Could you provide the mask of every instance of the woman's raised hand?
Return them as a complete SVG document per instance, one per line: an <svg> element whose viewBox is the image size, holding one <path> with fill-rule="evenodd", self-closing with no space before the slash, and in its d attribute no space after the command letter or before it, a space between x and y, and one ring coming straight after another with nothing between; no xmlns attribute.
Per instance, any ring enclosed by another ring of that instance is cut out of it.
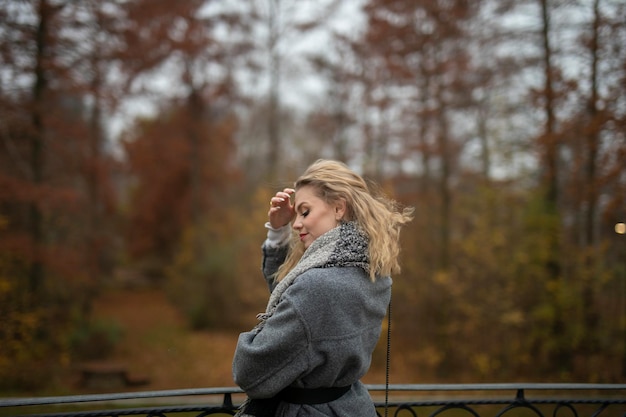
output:
<svg viewBox="0 0 626 417"><path fill-rule="evenodd" d="M276 229L286 225L294 218L295 214L294 207L291 202L291 197L295 192L295 190L290 188L285 188L284 190L276 193L270 200L270 208L268 212L269 221L271 226Z"/></svg>

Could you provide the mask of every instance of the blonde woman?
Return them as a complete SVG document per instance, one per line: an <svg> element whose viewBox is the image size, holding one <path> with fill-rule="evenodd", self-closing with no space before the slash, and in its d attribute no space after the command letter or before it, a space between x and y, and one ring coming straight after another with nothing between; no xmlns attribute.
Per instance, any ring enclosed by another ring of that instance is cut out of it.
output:
<svg viewBox="0 0 626 417"><path fill-rule="evenodd" d="M372 193L366 182L344 164L336 161L318 160L310 166L296 182L294 187L277 192L270 202L267 240L263 244L263 272L272 292L265 313L259 315L259 323L253 330L240 334L233 362L234 381L248 394L248 399L238 412L238 416L344 416L375 417L376 412L368 391L360 381L369 369L372 353L378 340L391 293L391 275L401 270L398 263L400 228L412 219L412 209L400 210L393 201Z"/></svg>

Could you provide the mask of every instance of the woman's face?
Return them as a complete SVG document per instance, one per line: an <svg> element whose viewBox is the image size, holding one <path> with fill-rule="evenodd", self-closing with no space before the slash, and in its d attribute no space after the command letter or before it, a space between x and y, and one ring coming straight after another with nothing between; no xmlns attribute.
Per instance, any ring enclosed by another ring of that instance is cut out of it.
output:
<svg viewBox="0 0 626 417"><path fill-rule="evenodd" d="M296 215L292 228L298 232L300 239L303 243L305 248L308 248L312 242L325 233L337 226L345 211L345 203L342 202L336 205L330 205L320 198L314 193L314 188L310 186L304 186L296 190L294 204Z"/></svg>

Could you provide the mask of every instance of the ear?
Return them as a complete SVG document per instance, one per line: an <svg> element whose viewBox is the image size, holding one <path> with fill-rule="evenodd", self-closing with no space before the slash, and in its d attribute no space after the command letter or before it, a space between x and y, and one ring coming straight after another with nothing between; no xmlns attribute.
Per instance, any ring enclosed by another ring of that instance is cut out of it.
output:
<svg viewBox="0 0 626 417"><path fill-rule="evenodd" d="M336 221L341 221L343 218L346 212L346 202L344 199L340 199L335 205L335 217Z"/></svg>

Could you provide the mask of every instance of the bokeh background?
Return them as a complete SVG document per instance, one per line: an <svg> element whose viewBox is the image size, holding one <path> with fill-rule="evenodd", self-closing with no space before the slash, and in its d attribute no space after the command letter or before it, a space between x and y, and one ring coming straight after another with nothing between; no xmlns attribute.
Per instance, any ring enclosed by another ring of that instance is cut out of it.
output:
<svg viewBox="0 0 626 417"><path fill-rule="evenodd" d="M76 377L84 365L123 366L145 383L141 387L127 386L122 389L161 389L234 385L229 369L238 333L253 326L268 297L260 270L260 250L270 195L292 183L307 165L320 157L343 160L401 203L416 208L415 221L403 232L402 273L394 277L391 376L392 383L451 382L626 382L626 236L620 224L626 221L626 4L620 0L124 0L1 0L0 9L0 394L80 393L90 389ZM384 383L386 341L382 337L366 382Z"/></svg>

